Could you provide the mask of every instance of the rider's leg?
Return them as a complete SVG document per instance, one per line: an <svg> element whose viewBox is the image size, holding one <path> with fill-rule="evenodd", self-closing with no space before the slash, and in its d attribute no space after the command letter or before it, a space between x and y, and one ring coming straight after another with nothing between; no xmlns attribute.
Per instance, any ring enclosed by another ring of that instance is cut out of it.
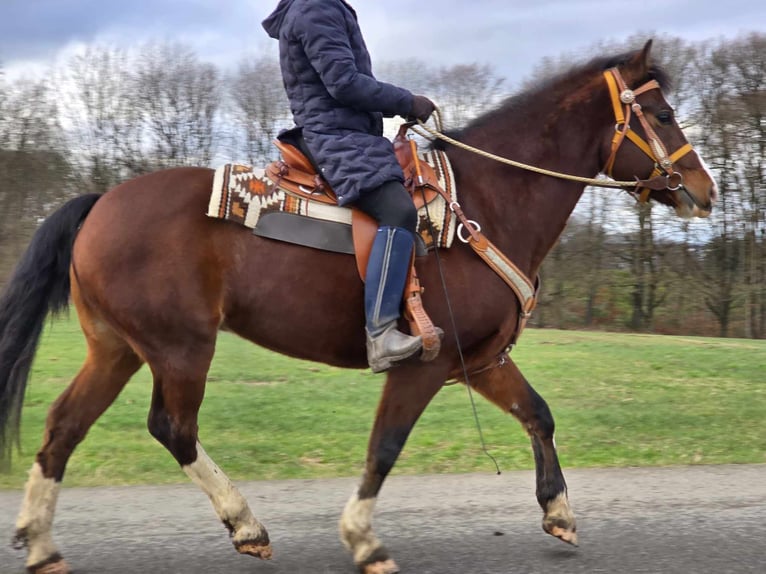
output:
<svg viewBox="0 0 766 574"><path fill-rule="evenodd" d="M417 221L417 210L403 185L397 181L391 181L376 189L365 193L354 205L377 220L379 227L372 248L367 268L365 287L365 304L368 362L374 373L384 371L394 364L415 354L422 346L422 338L403 334L397 328L403 294L406 283L414 242L414 237Z"/></svg>

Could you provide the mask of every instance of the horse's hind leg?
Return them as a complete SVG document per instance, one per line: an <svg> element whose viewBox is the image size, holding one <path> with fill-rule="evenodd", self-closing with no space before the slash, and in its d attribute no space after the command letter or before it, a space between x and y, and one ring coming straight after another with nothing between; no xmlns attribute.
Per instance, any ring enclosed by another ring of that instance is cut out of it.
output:
<svg viewBox="0 0 766 574"><path fill-rule="evenodd" d="M537 499L544 512L543 529L548 533L570 544L577 545L576 522L568 501L566 484L559 464L554 441L554 421L546 402L529 384L514 363L509 359L492 369L471 377L470 383L478 392L505 411L515 416L521 423L530 436L536 465Z"/></svg>
<svg viewBox="0 0 766 574"><path fill-rule="evenodd" d="M47 419L43 443L30 472L20 513L17 520L14 547L27 547L27 569L32 574L66 574L69 570L52 540L51 529L58 493L68 459L77 445L85 436L90 427L114 400L132 375L138 370L142 362L129 346L104 323L92 320L81 310L81 322L88 344L88 355L78 375L51 407Z"/></svg>
<svg viewBox="0 0 766 574"><path fill-rule="evenodd" d="M148 426L151 434L168 449L186 473L208 496L218 516L229 531L234 545L238 552L266 559L270 559L272 552L267 531L253 515L245 499L219 467L208 457L198 440L197 416L203 398L207 372L213 355L214 345L213 341L186 346L182 349L162 348L162 357L155 361L148 357L154 376L154 388L151 409L148 420Z"/></svg>
<svg viewBox="0 0 766 574"><path fill-rule="evenodd" d="M447 372L424 375L415 368L403 366L389 373L378 408L368 447L367 463L361 484L346 504L340 522L341 540L352 553L355 563L362 574L393 574L399 571L394 561L374 533L372 527L372 518L377 496L387 475L393 467L414 425L425 408L441 387Z"/></svg>

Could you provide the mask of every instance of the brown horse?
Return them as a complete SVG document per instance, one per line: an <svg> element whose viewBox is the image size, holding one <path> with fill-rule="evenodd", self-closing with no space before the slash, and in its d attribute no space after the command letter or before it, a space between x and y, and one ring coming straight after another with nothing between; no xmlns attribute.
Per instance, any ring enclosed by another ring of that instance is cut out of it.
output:
<svg viewBox="0 0 766 574"><path fill-rule="evenodd" d="M351 368L366 367L362 287L352 257L255 237L247 228L205 217L214 172L209 169L180 167L129 180L102 196L86 195L72 200L46 220L37 233L0 302L0 447L6 460L17 437L22 398L40 330L47 314L74 302L89 350L80 372L49 410L43 443L31 471L17 525L16 543L28 547L28 571L38 574L69 572L52 539L51 526L60 484L72 451L143 363L148 363L155 381L147 428L209 496L237 551L268 559L271 554L270 538L241 495L198 443L197 417L219 330L231 331L259 345L295 357ZM453 313L451 317L433 254L417 261L428 314L446 331L441 352L433 362L405 362L388 372L369 443L368 457L360 486L347 503L340 520L340 535L360 571L370 574L390 574L399 570L370 527L376 497L421 413L448 379L464 378L456 340L460 342L472 388L521 422L530 435L537 469L537 498L542 508L544 531L567 542L576 543L576 528L554 444L554 423L547 405L510 360L499 361L517 329L519 305L511 289L466 245L458 244L440 256ZM617 179L649 178L655 169L656 143L646 152L615 130L615 108L603 72L615 66L626 84L621 93L626 107L634 95L643 110L643 123L636 108L629 121L635 133L651 141L653 135L671 152L689 147L660 89L639 89L652 79L667 87L666 75L649 63L650 42L642 51L593 61L511 99L455 135L466 144L544 168L588 178L605 169ZM535 277L542 261L558 239L586 184L524 171L445 144L455 171L463 210L527 277ZM651 197L685 216L708 216L716 195L715 184L695 151L656 162L675 175L672 188L651 189Z"/></svg>

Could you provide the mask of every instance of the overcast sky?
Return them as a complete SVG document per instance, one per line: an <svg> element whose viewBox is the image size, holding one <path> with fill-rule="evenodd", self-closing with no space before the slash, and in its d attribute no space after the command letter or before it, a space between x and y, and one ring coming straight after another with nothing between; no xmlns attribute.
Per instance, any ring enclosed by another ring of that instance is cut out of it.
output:
<svg viewBox="0 0 766 574"><path fill-rule="evenodd" d="M620 40L638 33L669 35L695 40L736 36L743 32L766 31L766 0L462 0L352 0L374 62L417 57L434 66L476 62L491 64L512 86L529 75L544 56L575 55L601 41ZM0 0L0 64L13 79L32 72L38 75L52 64L92 42L126 48L151 40L180 41L194 48L201 59L223 66L233 66L244 56L277 44L267 38L259 23L276 5L278 0Z"/></svg>

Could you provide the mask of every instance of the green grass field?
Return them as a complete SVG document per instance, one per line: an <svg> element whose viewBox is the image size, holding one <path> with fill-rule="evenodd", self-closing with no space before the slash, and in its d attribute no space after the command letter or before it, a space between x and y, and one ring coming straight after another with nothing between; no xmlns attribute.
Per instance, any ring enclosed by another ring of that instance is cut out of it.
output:
<svg viewBox="0 0 766 574"><path fill-rule="evenodd" d="M548 402L557 421L557 442L563 467L632 466L766 462L766 390L766 341L636 335L529 329L512 355L527 377ZM207 451L234 480L354 476L361 474L367 439L384 376L364 371L350 371L289 359L263 350L226 333L220 339L201 413L200 436ZM151 392L151 377L145 367L129 384L108 412L99 419L70 461L65 482L69 485L102 485L185 482L186 477L166 451L148 435L145 424ZM494 472L494 466L482 452L465 386L445 387L420 419L395 469L394 473ZM20 488L40 443L46 410L75 374L84 356L84 344L74 320L63 320L46 329L37 357L23 412L22 455L15 455L12 473L0 475L0 488ZM528 439L517 422L475 394L479 416L489 450L504 471L534 467Z"/></svg>

